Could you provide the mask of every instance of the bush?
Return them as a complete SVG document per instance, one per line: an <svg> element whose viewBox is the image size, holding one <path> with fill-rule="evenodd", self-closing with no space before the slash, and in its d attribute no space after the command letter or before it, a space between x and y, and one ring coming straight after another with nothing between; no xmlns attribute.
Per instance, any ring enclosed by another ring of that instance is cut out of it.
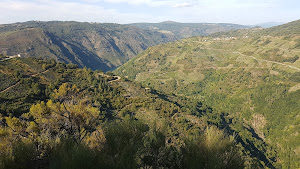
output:
<svg viewBox="0 0 300 169"><path fill-rule="evenodd" d="M102 167L98 166L96 153L92 150L84 145L75 143L73 139L68 138L64 138L54 148L50 158L50 169L80 169L84 168L91 169L101 168Z"/></svg>
<svg viewBox="0 0 300 169"><path fill-rule="evenodd" d="M292 74L289 79L294 82L300 82L300 72L296 72Z"/></svg>
<svg viewBox="0 0 300 169"><path fill-rule="evenodd" d="M78 68L78 65L70 63L65 66L69 69L74 69Z"/></svg>
<svg viewBox="0 0 300 169"><path fill-rule="evenodd" d="M244 168L244 161L241 156L239 151L235 144L234 138L231 136L226 136L223 131L219 130L215 127L208 127L205 131L203 136L196 136L189 138L185 141L186 146L184 150L183 159L183 168L187 168L191 169L195 168L216 169L229 169L233 168L237 169L240 168Z"/></svg>
<svg viewBox="0 0 300 169"><path fill-rule="evenodd" d="M283 59L283 62L288 62L292 63L296 62L299 58L298 54L297 56L296 54L294 57Z"/></svg>
<svg viewBox="0 0 300 169"><path fill-rule="evenodd" d="M5 153L1 152L0 159L0 168L7 169L29 169L38 168L38 155L37 150L34 144L32 143L25 143L21 141L16 141L18 142L13 143L12 150L10 154Z"/></svg>

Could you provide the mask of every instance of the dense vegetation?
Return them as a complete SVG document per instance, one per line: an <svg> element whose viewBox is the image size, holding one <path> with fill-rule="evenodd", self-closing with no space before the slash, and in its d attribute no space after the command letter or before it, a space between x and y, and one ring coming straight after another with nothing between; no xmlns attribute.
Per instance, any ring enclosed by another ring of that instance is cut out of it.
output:
<svg viewBox="0 0 300 169"><path fill-rule="evenodd" d="M203 168L207 169L256 168L299 168L300 154L299 118L300 102L300 51L298 27L299 20L288 24L268 29L257 28L214 34L208 37L195 37L151 47L115 71L104 73L98 70L94 71L83 66L92 63L98 66L100 62L93 60L80 61L81 57L94 50L80 48L77 46L96 43L96 39L89 38L110 34L106 38L110 45L115 44L117 35L126 35L126 31L135 32L140 29L114 24L97 24L70 22L37 22L19 23L0 27L0 43L11 40L15 42L1 49L1 53L7 53L26 49L26 53L37 52L34 56L47 56L49 50L53 59L9 57L0 53L0 168L121 168ZM108 65L117 62L115 57L111 57L105 63L107 70L114 67ZM59 54L60 50L71 53L74 61ZM140 46L147 47L139 42L146 36L133 36ZM63 56L58 60L79 64L79 66L56 61L56 56ZM163 41L165 37L158 37L146 42ZM114 41L108 40L111 36Z"/></svg>
<svg viewBox="0 0 300 169"><path fill-rule="evenodd" d="M49 22L40 22L33 21L29 22L3 25L0 26L0 53L9 56L20 54L23 57L35 56L34 57L52 58L67 63L73 63L78 65L81 67L87 67L92 69L111 70L121 65L142 51L151 46L176 40L174 36L153 31L145 30L126 25L103 23L104 24L96 23L64 22L55 21Z"/></svg>
<svg viewBox="0 0 300 169"><path fill-rule="evenodd" d="M106 23L91 23L69 22L62 22L58 21L44 22L30 21L29 22L1 25L0 28L0 53L9 56L21 54L22 58L31 56L35 57L52 58L56 60L79 65L79 67L87 67L94 70L99 69L106 71L113 70L149 47L152 46L176 40L184 37L188 37L198 35L204 35L222 31L226 31L234 29L245 28L244 26L231 24L199 24L165 23L159 23L154 25L150 24L139 24L125 25ZM154 26L158 26L161 30L151 29Z"/></svg>
<svg viewBox="0 0 300 169"><path fill-rule="evenodd" d="M171 95L193 98L213 107L215 111L223 112L233 119L229 126L236 133L240 139L245 141L245 146L251 145L255 153L262 152L256 156L266 164L271 163L268 167L283 168L299 168L300 155L299 151L300 141L299 131L300 95L299 77L300 73L299 46L300 35L298 31L299 20L288 24L264 30L259 28L215 34L209 37L195 37L157 46L150 48L116 70L115 73L125 76L140 83L144 87L149 87L159 91L164 91Z"/></svg>
<svg viewBox="0 0 300 169"><path fill-rule="evenodd" d="M144 29L158 31L163 33L167 33L175 35L178 39L186 38L194 36L207 35L212 34L217 32L221 32L239 29L249 28L246 26L234 24L222 23L181 23L169 21L165 21L167 22L155 23L137 23L129 24L129 25L137 27Z"/></svg>
<svg viewBox="0 0 300 169"><path fill-rule="evenodd" d="M110 73L105 74L98 71L92 71L86 68L80 69L71 64L57 63L53 60L44 60L33 58L13 58L0 62L1 88L0 95L1 101L0 136L0 168L92 168L222 168L256 168L264 165L251 154L237 139L226 126L231 121L229 117L195 100L165 95L154 90L145 89L127 80L123 77L119 78Z"/></svg>
<svg viewBox="0 0 300 169"><path fill-rule="evenodd" d="M209 36L216 37L230 37L235 36L233 37L253 36L257 37L266 36L280 36L285 37L288 39L289 37L293 37L294 35L298 36L300 33L300 21L298 20L289 23L277 26L272 27L267 29L264 29L260 27L255 27L247 29L239 29L234 31L222 32L217 32L213 34L212 34Z"/></svg>

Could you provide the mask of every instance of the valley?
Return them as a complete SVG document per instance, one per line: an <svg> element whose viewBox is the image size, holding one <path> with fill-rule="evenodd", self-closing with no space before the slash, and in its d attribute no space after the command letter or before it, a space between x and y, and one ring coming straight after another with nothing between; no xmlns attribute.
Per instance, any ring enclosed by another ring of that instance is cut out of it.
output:
<svg viewBox="0 0 300 169"><path fill-rule="evenodd" d="M160 94L145 89L123 77L116 76L110 73L105 74L99 71L92 71L86 68L80 69L71 64L57 63L52 60L47 60L32 58L14 58L0 63L2 72L0 75L3 87L18 81L19 85L10 90L0 93L1 102L0 135L1 142L0 147L0 168L19 168L20 164L26 168L47 168L48 166L56 168L67 168L75 164L73 167L106 168L135 168L144 167L187 168L197 168L206 164L209 168L214 166L244 168L244 162L257 166L262 165L248 155L242 154L243 148L238 146L233 137L228 135L214 126L207 128L210 123L217 124L221 118L208 107L197 102L198 106L202 112L207 111L207 116L200 118L191 113L199 111L193 107L194 101L185 99L164 97ZM62 159L77 157L68 161ZM209 118L209 115L217 117L217 119ZM25 162L20 162L19 159L25 159ZM20 142L11 141L16 139Z"/></svg>
<svg viewBox="0 0 300 169"><path fill-rule="evenodd" d="M125 25L105 23L106 24L94 23L66 22L53 21L51 22L46 22L29 21L29 22L4 25L0 28L0 53L9 56L19 55L23 57L34 57L51 58L68 63L73 63L82 67L86 66L94 70L99 69L106 71L111 71L123 64L130 59L151 46L173 41L183 38L179 33L171 34L163 31L159 31L148 29L136 28L140 26L135 24ZM247 28L240 25L218 25L218 30L212 26L205 26L205 24L197 24L191 27L198 28L202 28L208 31L216 29L210 33L215 32L232 30L240 28ZM207 35L196 30L194 33L189 34L183 37L188 37L198 35ZM176 31L179 32L186 28L179 25Z"/></svg>
<svg viewBox="0 0 300 169"><path fill-rule="evenodd" d="M153 31L144 30L129 26L117 24L106 24L71 22L61 22L57 21L47 22L39 22L32 21L28 22L4 25L0 28L0 53L9 56L17 55L19 54L23 57L33 57L50 58L67 63L73 63L82 67L86 66L94 70L96 69L100 69L105 71L112 70L121 65L140 52L151 46L176 40L174 36Z"/></svg>
<svg viewBox="0 0 300 169"><path fill-rule="evenodd" d="M265 29L256 27L252 28L234 24L196 24L171 22L126 24L66 22L56 21L44 22L34 21L4 25L0 26L0 169L32 168L55 168L59 169L70 168L195 168L250 169L254 168L287 169L300 167L300 117L300 20L289 23Z"/></svg>
<svg viewBox="0 0 300 169"><path fill-rule="evenodd" d="M300 51L298 45L300 36L295 31L291 32L292 37L287 33L300 21L296 21L289 24L268 29L245 30L235 31L227 33L218 33L209 37L194 37L150 48L116 70L115 73L120 74L140 83L144 87L151 88L172 95L179 97L186 97L196 99L212 107L216 111L228 113L229 117L233 117L234 122L230 125L235 132L248 139L255 145L262 144L261 140L267 144L263 151L269 152L275 149L277 157L270 157L274 159L278 158L283 168L289 168L292 161L298 161L299 135L297 134L300 126L299 123L299 88L300 62L299 57ZM251 134L246 134L242 126L247 127L252 127ZM299 165L295 162L292 168ZM280 31L280 35L276 34Z"/></svg>

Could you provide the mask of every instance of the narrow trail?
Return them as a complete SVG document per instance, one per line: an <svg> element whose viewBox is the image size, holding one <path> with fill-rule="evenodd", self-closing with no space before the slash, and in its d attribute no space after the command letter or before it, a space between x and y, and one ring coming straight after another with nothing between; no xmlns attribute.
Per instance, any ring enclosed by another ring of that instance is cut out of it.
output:
<svg viewBox="0 0 300 169"><path fill-rule="evenodd" d="M35 77L41 74L43 74L47 72L51 69L53 68L50 68L42 72L40 72L32 75L30 76Z"/></svg>
<svg viewBox="0 0 300 169"><path fill-rule="evenodd" d="M0 92L0 94L5 92L18 85L22 82L20 81L17 82L17 83L7 88Z"/></svg>
<svg viewBox="0 0 300 169"><path fill-rule="evenodd" d="M10 60L11 59L21 57L19 56L10 56L6 58L4 58L1 60L0 61L2 62L6 60Z"/></svg>
<svg viewBox="0 0 300 169"><path fill-rule="evenodd" d="M12 59L10 58L5 58L1 60L0 61L2 62L6 60Z"/></svg>
<svg viewBox="0 0 300 169"><path fill-rule="evenodd" d="M122 78L119 76L110 76L103 73L98 73L98 75L108 78L113 77L114 78L118 78L110 81L107 82L109 83L116 82L114 81L118 81Z"/></svg>
<svg viewBox="0 0 300 169"><path fill-rule="evenodd" d="M259 59L253 56L249 56L241 53L242 52L235 52L233 53L237 53L243 56L252 58L253 59L260 61L262 61L276 64L289 67L298 71L300 71L300 68L287 64L279 62L262 59Z"/></svg>
<svg viewBox="0 0 300 169"><path fill-rule="evenodd" d="M17 83L11 86L10 86L7 88L1 91L0 92L1 95L3 93L18 85L22 82L20 81L17 82ZM46 70L42 72L41 72L31 75L31 77L35 77L39 75L47 72L51 69L53 68L50 68Z"/></svg>
<svg viewBox="0 0 300 169"><path fill-rule="evenodd" d="M242 52L234 52L232 53L237 53L243 56L252 58L253 59L260 61L262 61L276 64L289 67L298 71L300 71L300 68L287 64L279 62L262 59L259 59L253 56L249 56L241 53ZM198 41L194 41L192 42L199 43L199 41ZM205 49L209 49L211 48L207 48ZM215 49L213 50L217 50L219 49ZM284 50L286 49L281 49Z"/></svg>
<svg viewBox="0 0 300 169"><path fill-rule="evenodd" d="M122 78L119 76L113 76L113 78L117 78L117 79L109 81L109 83L111 83L115 81L118 81Z"/></svg>

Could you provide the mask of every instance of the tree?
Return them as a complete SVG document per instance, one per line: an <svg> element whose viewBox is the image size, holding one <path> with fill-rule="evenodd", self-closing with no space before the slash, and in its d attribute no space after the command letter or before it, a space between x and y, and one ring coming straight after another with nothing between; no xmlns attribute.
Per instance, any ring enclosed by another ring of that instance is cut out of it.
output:
<svg viewBox="0 0 300 169"><path fill-rule="evenodd" d="M239 151L239 149L236 145L233 136L228 136L222 131L213 126L212 126L205 129L204 135L191 137L186 140L185 143L184 153L183 157L184 157L183 164L184 168L194 168L215 169L219 169L244 168L244 161Z"/></svg>
<svg viewBox="0 0 300 169"><path fill-rule="evenodd" d="M89 98L80 95L79 89L75 85L71 86L65 83L60 86L58 90L55 90L53 95L54 101L50 99L47 103L41 102L32 106L29 113L23 115L28 119L34 119L32 120L38 127L40 129L35 131L42 131L50 133L52 137L61 137L61 135L67 134L74 139L75 142L79 143L88 138L89 142L93 140L101 140L100 136L102 132L99 124L104 117L104 114L100 112L98 108L93 106L89 102ZM93 139L90 137L96 137Z"/></svg>

